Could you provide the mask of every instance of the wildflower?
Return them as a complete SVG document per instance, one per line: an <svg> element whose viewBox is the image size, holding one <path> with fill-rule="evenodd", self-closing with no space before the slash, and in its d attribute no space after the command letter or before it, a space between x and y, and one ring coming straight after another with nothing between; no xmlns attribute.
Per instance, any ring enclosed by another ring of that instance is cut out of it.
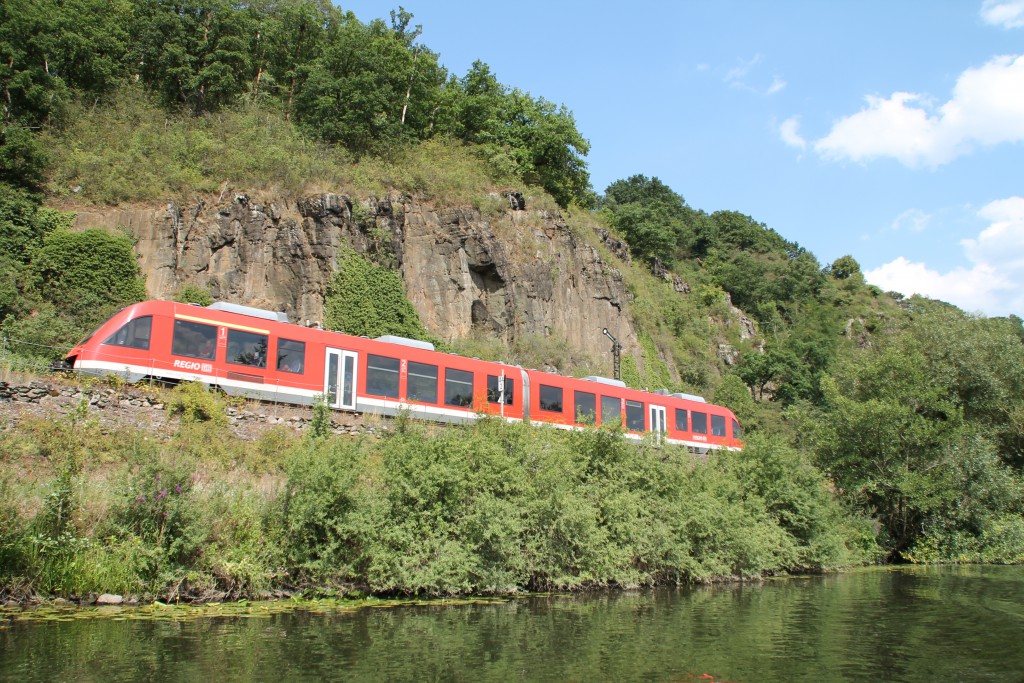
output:
<svg viewBox="0 0 1024 683"><path fill-rule="evenodd" d="M180 483L177 483L175 487L175 489L176 493L180 494L182 492L182 488Z"/></svg>
<svg viewBox="0 0 1024 683"><path fill-rule="evenodd" d="M137 503L144 503L146 500L146 496L141 493L137 495L135 499Z"/></svg>
<svg viewBox="0 0 1024 683"><path fill-rule="evenodd" d="M158 494L157 499L158 501L163 499L167 494L167 489L164 489Z"/></svg>

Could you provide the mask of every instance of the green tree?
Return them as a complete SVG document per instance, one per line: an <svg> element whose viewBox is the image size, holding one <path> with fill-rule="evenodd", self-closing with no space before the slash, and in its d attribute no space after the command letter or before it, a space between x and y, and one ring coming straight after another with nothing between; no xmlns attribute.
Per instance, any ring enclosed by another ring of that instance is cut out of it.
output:
<svg viewBox="0 0 1024 683"><path fill-rule="evenodd" d="M2 321L3 334L24 343L15 349L19 354L41 358L56 358L121 307L145 299L146 291L130 237L94 229L74 233L63 226L48 232L28 264L23 267L23 282L19 282L18 300ZM53 213L66 221L69 215Z"/></svg>
<svg viewBox="0 0 1024 683"><path fill-rule="evenodd" d="M129 74L130 35L132 3L127 0L10 0L0 4L0 82L4 92L0 99L4 121L19 120L28 123L41 123L55 116L59 119L74 95L78 93L96 98L109 92Z"/></svg>
<svg viewBox="0 0 1024 683"><path fill-rule="evenodd" d="M477 153L488 162L498 177L516 179L542 187L563 207L573 203L589 207L594 203L584 157L589 151L589 143L578 130L572 113L563 106L559 107L543 98L536 98L518 89L509 89L499 82L486 64L477 60L463 78L448 82L441 103L452 108L439 122L438 132L457 137L476 146Z"/></svg>
<svg viewBox="0 0 1024 683"><path fill-rule="evenodd" d="M648 262L658 259L671 265L676 245L677 232L673 228L674 221L661 206L635 203L618 206L611 214L611 222L616 231L629 243L631 253L636 257Z"/></svg>
<svg viewBox="0 0 1024 683"><path fill-rule="evenodd" d="M11 0L0 3L0 86L2 90L0 109L4 123L15 121L37 124L47 120L52 115L61 114L69 102L71 94L66 82L49 68L50 61L55 57L54 4L46 0Z"/></svg>
<svg viewBox="0 0 1024 683"><path fill-rule="evenodd" d="M389 29L380 19L364 25L348 13L340 26L335 40L325 47L321 56L312 64L299 70L304 83L295 98L295 111L301 125L318 138L337 143L358 154L386 151L400 142L426 137L429 133L434 100L447 77L446 71L438 65L438 56L422 46L412 44L417 32L408 32L402 20Z"/></svg>
<svg viewBox="0 0 1024 683"><path fill-rule="evenodd" d="M920 366L914 367L915 358L891 355L880 361L885 366L875 368L893 379L888 395L867 397L860 400L842 395L837 385L829 380L824 382L826 414L817 421L811 437L820 467L832 476L841 492L880 522L883 530L882 544L895 560L911 547L922 532L926 519L954 496L950 474L955 455L965 438L961 417L950 404L921 385ZM936 413L943 413L947 419L933 419Z"/></svg>
<svg viewBox="0 0 1024 683"><path fill-rule="evenodd" d="M44 299L84 311L97 305L107 310L143 300L146 295L144 279L141 275L132 239L128 235L110 233L99 229L92 229L79 232L57 230L46 237L43 245L30 265L34 288Z"/></svg>
<svg viewBox="0 0 1024 683"><path fill-rule="evenodd" d="M136 11L132 19L136 36L133 54L143 80L162 94L166 102L188 105L195 113L214 110L232 102L240 95L250 91L250 79L253 73L254 52L252 45L258 32L251 14L236 8L227 0L143 0L135 4Z"/></svg>
<svg viewBox="0 0 1024 683"><path fill-rule="evenodd" d="M686 204L683 198L655 177L649 178L643 175L634 175L627 179L615 181L606 188L601 205L617 232L625 239L634 255L646 261L657 259L671 265L676 257L676 250L687 220L693 212Z"/></svg>
<svg viewBox="0 0 1024 683"><path fill-rule="evenodd" d="M71 215L41 207L41 190L47 159L42 143L24 126L14 123L0 123L0 321L24 305L21 295L23 270L42 243L45 235L57 227L70 225Z"/></svg>
<svg viewBox="0 0 1024 683"><path fill-rule="evenodd" d="M132 39L134 2L130 0L51 0L49 12L52 24L53 58L49 66L52 73L58 74L67 85L93 98L109 93L130 75Z"/></svg>
<svg viewBox="0 0 1024 683"><path fill-rule="evenodd" d="M883 532L882 542L894 558L961 560L983 555L991 559L1003 551L986 548L997 525L1020 524L1020 474L1006 465L1018 463L1020 401L1024 391L1020 366L1023 348L1012 321L976 319L947 305L912 298L912 314L898 317L877 336L875 344L845 356L821 382L823 400L815 407L794 412L813 416L802 426L820 466L832 476L841 494L880 522Z"/></svg>
<svg viewBox="0 0 1024 683"><path fill-rule="evenodd" d="M838 280L845 280L861 272L859 263L850 255L845 255L835 260L828 269L832 277Z"/></svg>
<svg viewBox="0 0 1024 683"><path fill-rule="evenodd" d="M283 100L286 116L292 111L295 93L302 87L302 76L322 53L326 45L332 42L346 15L328 0L263 0L250 6L258 27L254 47L256 51L256 73L253 78L252 93L254 99L259 99L263 93L272 94Z"/></svg>

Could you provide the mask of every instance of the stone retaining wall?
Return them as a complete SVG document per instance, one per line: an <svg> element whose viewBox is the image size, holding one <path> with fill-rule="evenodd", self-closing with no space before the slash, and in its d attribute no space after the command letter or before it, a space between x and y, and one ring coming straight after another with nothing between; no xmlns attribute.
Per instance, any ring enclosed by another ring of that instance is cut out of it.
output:
<svg viewBox="0 0 1024 683"><path fill-rule="evenodd" d="M66 413L87 401L90 411L97 411L103 422L160 427L167 424L166 403L169 397L168 390L143 388L128 386L119 389L101 386L85 387L52 380L37 379L22 384L0 381L0 413L10 412L16 419L25 414L45 415L53 412ZM262 429L283 425L302 432L312 420L312 412L308 407L250 402L243 407L228 406L225 410L231 429L241 438L256 438ZM363 416L349 413L333 413L332 418L332 431L336 434L376 434L390 430L389 425L375 418L370 425Z"/></svg>

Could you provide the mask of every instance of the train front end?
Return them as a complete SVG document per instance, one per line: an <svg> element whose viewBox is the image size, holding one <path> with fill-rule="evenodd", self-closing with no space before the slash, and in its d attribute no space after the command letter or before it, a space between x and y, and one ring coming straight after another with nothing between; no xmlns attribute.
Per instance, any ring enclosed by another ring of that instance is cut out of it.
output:
<svg viewBox="0 0 1024 683"><path fill-rule="evenodd" d="M94 376L119 375L131 382L140 380L146 374L138 369L149 365L149 345L152 327L151 301L131 305L117 312L69 351L60 364L60 368Z"/></svg>

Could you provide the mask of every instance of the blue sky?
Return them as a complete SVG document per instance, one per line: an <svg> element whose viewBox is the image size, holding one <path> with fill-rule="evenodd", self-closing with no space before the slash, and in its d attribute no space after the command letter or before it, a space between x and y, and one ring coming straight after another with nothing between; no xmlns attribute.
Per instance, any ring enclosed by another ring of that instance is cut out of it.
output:
<svg viewBox="0 0 1024 683"><path fill-rule="evenodd" d="M928 295L989 316L1024 313L1024 0L696 1L615 3L522 0L514 3L404 0L403 5L423 27L422 40L451 72L462 76L476 58L488 63L501 82L569 107L592 147L587 159L596 191L636 173L658 177L698 210L739 210L813 252L824 265L847 253L857 258L869 281L887 290ZM396 3L360 0L339 4L363 21L387 16Z"/></svg>

